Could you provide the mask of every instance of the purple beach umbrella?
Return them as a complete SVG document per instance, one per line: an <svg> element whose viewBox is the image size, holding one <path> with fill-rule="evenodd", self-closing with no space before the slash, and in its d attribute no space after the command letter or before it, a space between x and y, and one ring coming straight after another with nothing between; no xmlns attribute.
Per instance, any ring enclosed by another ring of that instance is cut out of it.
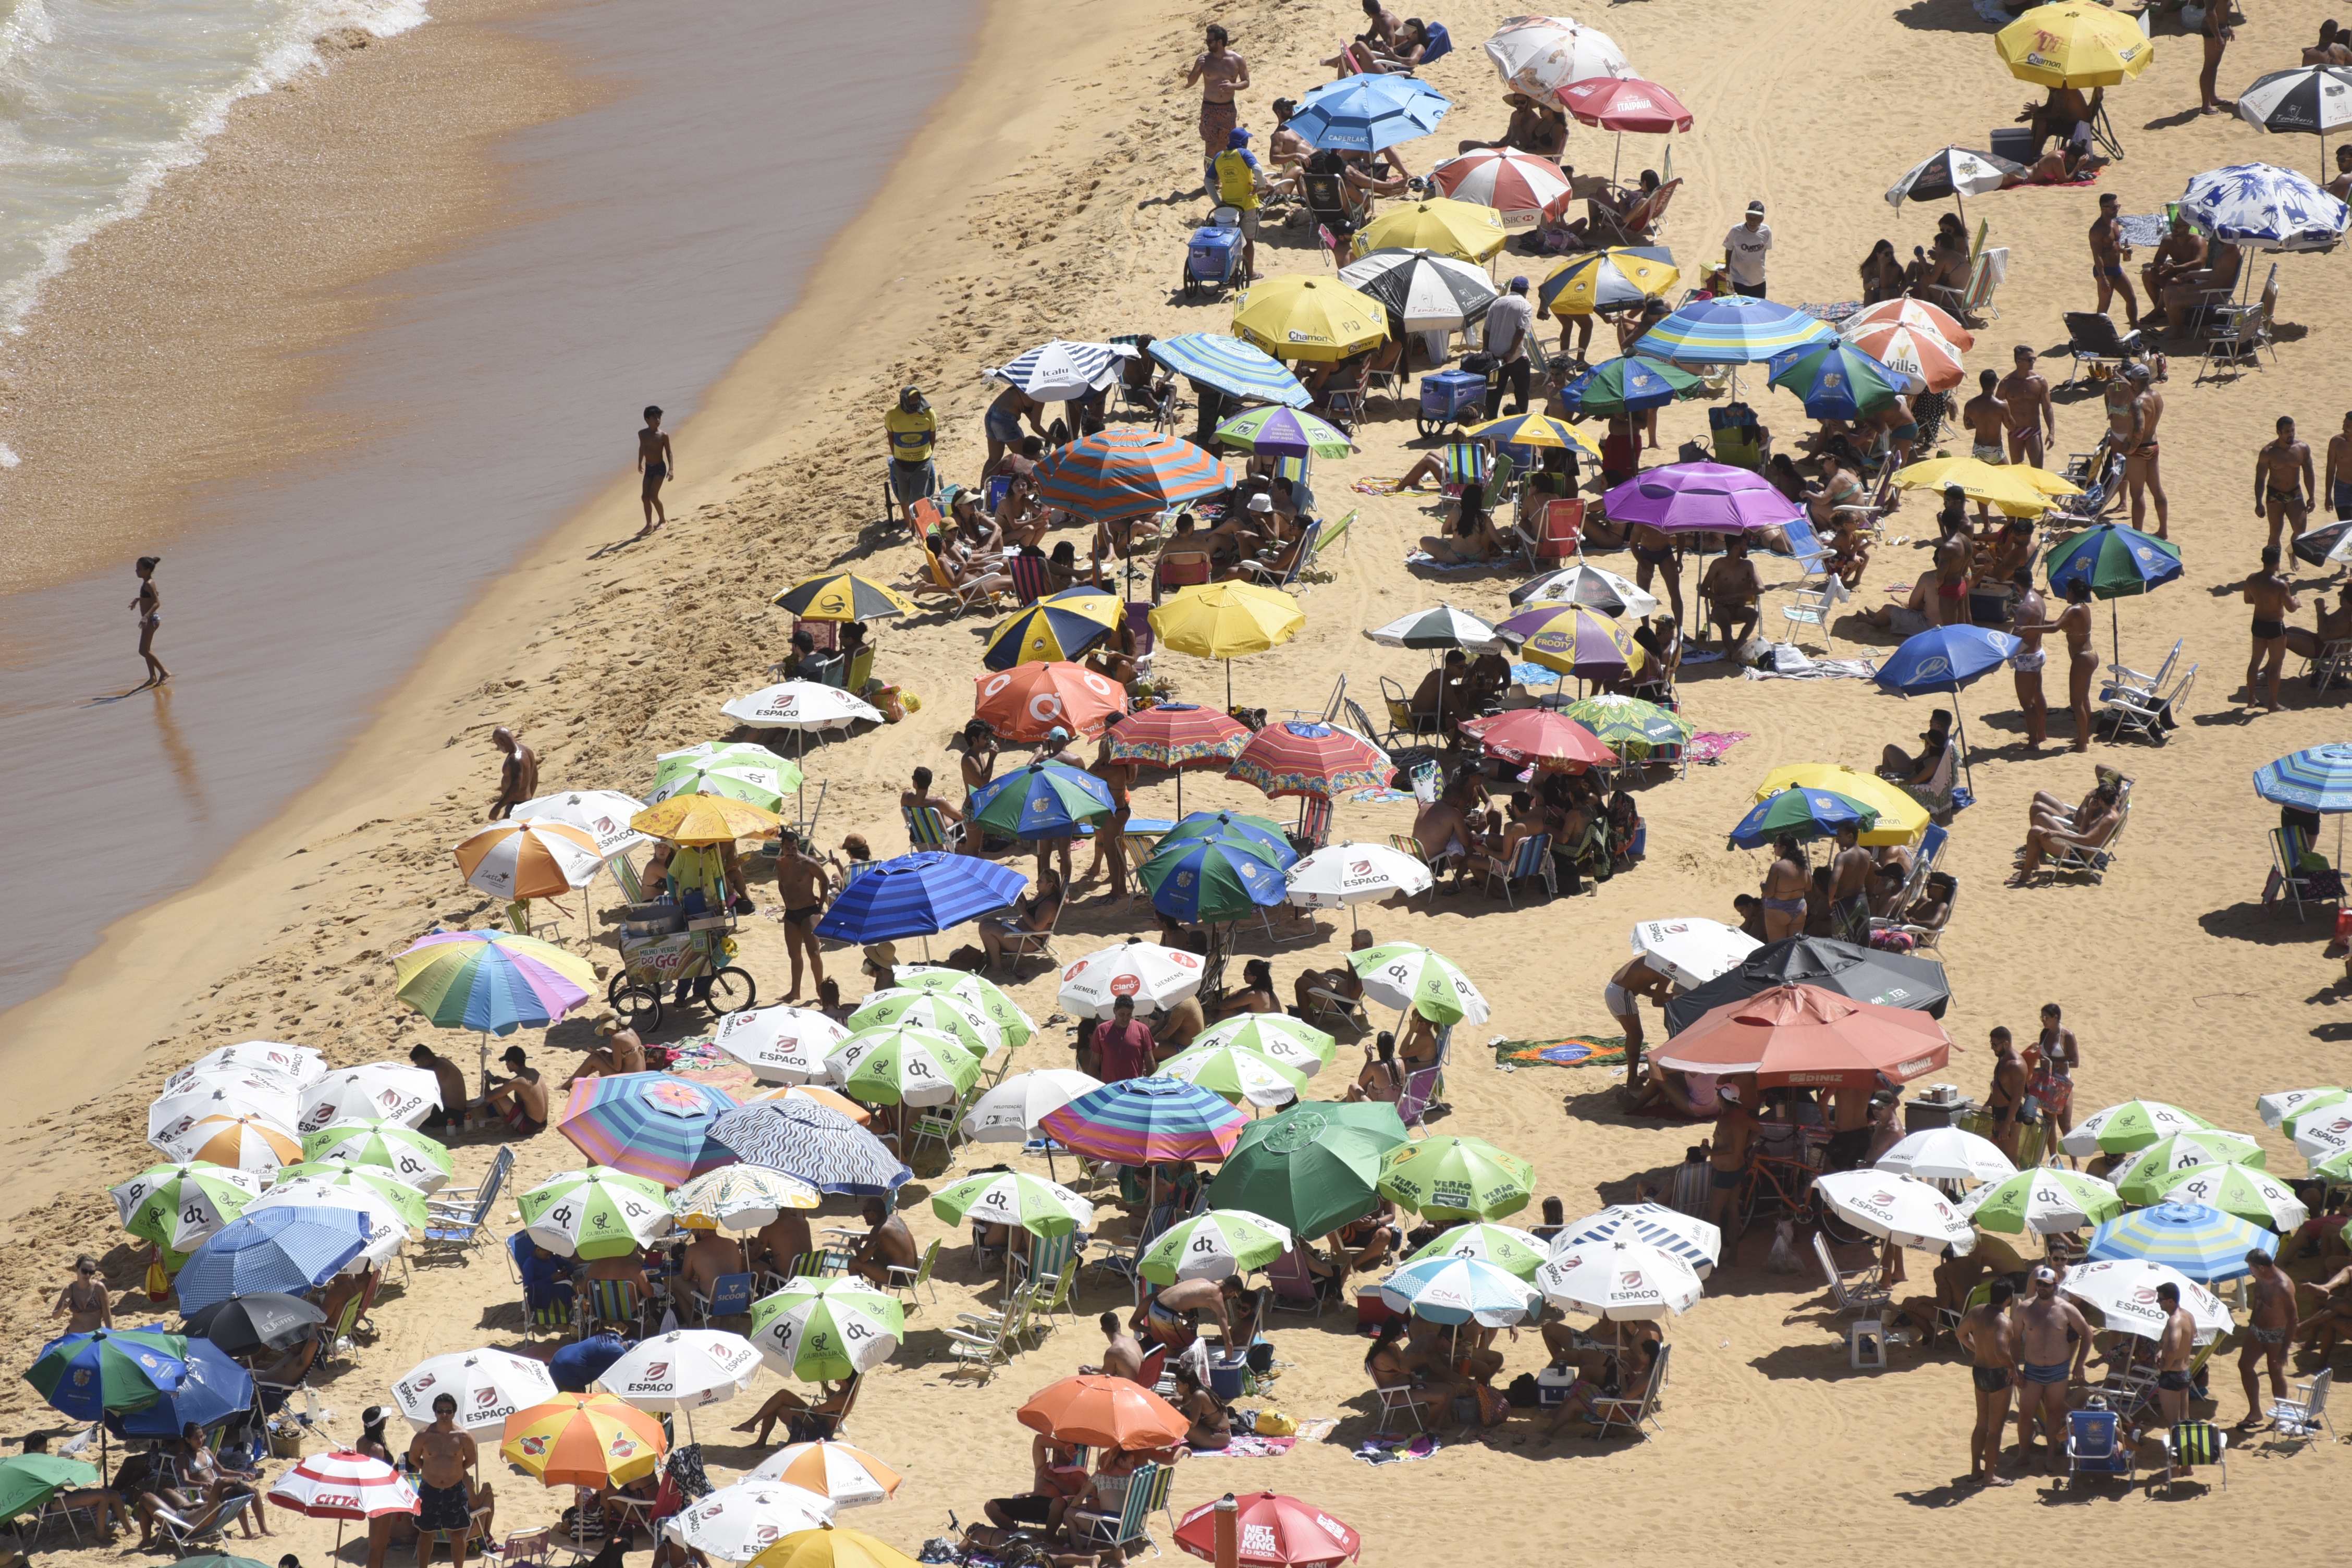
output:
<svg viewBox="0 0 2352 1568"><path fill-rule="evenodd" d="M1804 513L1756 471L1707 461L1663 466L1642 473L1607 491L1602 501L1611 521L1645 524L1664 533L1740 532L1780 527L1800 521Z"/></svg>

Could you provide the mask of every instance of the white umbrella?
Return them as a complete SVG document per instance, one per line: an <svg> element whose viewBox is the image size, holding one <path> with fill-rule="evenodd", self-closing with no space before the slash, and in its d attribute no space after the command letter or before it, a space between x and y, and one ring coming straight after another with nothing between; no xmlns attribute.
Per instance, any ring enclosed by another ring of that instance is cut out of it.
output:
<svg viewBox="0 0 2352 1568"><path fill-rule="evenodd" d="M1408 897L1429 890L1433 879L1426 863L1387 846L1352 841L1318 849L1295 862L1286 875L1287 902L1302 908L1334 908L1382 899L1400 892Z"/></svg>
<svg viewBox="0 0 2352 1568"><path fill-rule="evenodd" d="M1436 1022L1447 1011L1459 1011L1458 1022L1477 1026L1492 1016L1487 999L1459 966L1440 953L1417 944L1395 942L1358 952L1350 961L1363 984L1365 996L1381 1005L1408 1011L1419 1009L1424 1002L1440 1011L1423 1015Z"/></svg>
<svg viewBox="0 0 2352 1568"><path fill-rule="evenodd" d="M1693 989L1735 969L1762 945L1743 931L1701 916L1641 921L1633 927L1631 940L1633 952L1654 959L1654 967L1664 967L1677 984Z"/></svg>
<svg viewBox="0 0 2352 1568"><path fill-rule="evenodd" d="M298 1087L315 1081L328 1070L322 1053L310 1047L264 1041L250 1041L214 1049L165 1080L166 1092L180 1089L184 1079L215 1070L255 1070L278 1073L293 1080Z"/></svg>
<svg viewBox="0 0 2352 1568"><path fill-rule="evenodd" d="M2074 1265L2065 1271L2057 1289L2101 1310L2108 1328L2152 1340L2161 1337L2167 1318L2156 1297L2158 1286L2170 1282L2179 1292L2180 1306L2191 1315L2197 1342L2206 1342L2234 1326L2229 1307L2210 1289L2168 1265L2139 1258L2101 1260Z"/></svg>
<svg viewBox="0 0 2352 1568"><path fill-rule="evenodd" d="M421 1429L434 1423L433 1402L445 1392L457 1400L456 1425L467 1433L499 1433L509 1415L553 1398L558 1391L546 1363L501 1351L485 1348L433 1357L417 1364L392 1388L394 1402L412 1425Z"/></svg>
<svg viewBox="0 0 2352 1568"><path fill-rule="evenodd" d="M782 1482L814 1491L831 1501L837 1509L866 1506L885 1501L898 1489L901 1478L877 1458L852 1445L835 1440L822 1440L788 1445L765 1458L746 1478Z"/></svg>
<svg viewBox="0 0 2352 1568"><path fill-rule="evenodd" d="M625 794L610 790L589 790L541 796L512 807L511 817L552 820L581 829L595 842L602 857L606 860L651 841L628 825L631 819L646 808L646 803Z"/></svg>
<svg viewBox="0 0 2352 1568"><path fill-rule="evenodd" d="M304 1177L277 1184L247 1206L247 1214L271 1207L338 1208L359 1213L367 1222L370 1236L362 1252L339 1272L352 1273L364 1267L380 1267L404 1247L409 1231L406 1220L385 1198L363 1186L336 1184L314 1178Z"/></svg>
<svg viewBox="0 0 2352 1568"><path fill-rule="evenodd" d="M1383 626L1365 630L1363 635L1370 640L1388 647L1425 649L1455 648L1479 651L1496 647L1498 640L1495 626L1478 617L1443 604L1427 609L1417 610Z"/></svg>
<svg viewBox="0 0 2352 1568"><path fill-rule="evenodd" d="M844 689L805 680L788 680L732 700L721 706L722 713L753 728L778 728L802 731L818 731L844 728L861 721L883 722L881 712Z"/></svg>
<svg viewBox="0 0 2352 1568"><path fill-rule="evenodd" d="M1515 606L1550 602L1580 604L1610 615L1633 620L1657 613L1661 601L1625 577L1582 562L1534 578L1510 590L1509 600Z"/></svg>
<svg viewBox="0 0 2352 1568"><path fill-rule="evenodd" d="M982 1095L963 1119L961 1126L967 1137L978 1142L1025 1142L1036 1136L1039 1121L1076 1099L1103 1086L1100 1080L1077 1069L1046 1068L1009 1077Z"/></svg>
<svg viewBox="0 0 2352 1568"><path fill-rule="evenodd" d="M1654 1202L1613 1205L1563 1228L1555 1237L1549 1251L1555 1257L1622 1240L1642 1243L1681 1258L1703 1280L1720 1259L1721 1229L1706 1221Z"/></svg>
<svg viewBox="0 0 2352 1568"><path fill-rule="evenodd" d="M2258 1112L2265 1124L2276 1129L2309 1110L2352 1104L2352 1095L2336 1087L2315 1087L2309 1089L2276 1091L2260 1096L2257 1100ZM2346 537L2352 537L2352 530L2348 530Z"/></svg>
<svg viewBox="0 0 2352 1568"><path fill-rule="evenodd" d="M662 1528L672 1539L711 1559L730 1563L748 1563L786 1535L829 1527L836 1506L832 1500L797 1486L754 1477L712 1491L667 1521Z"/></svg>
<svg viewBox="0 0 2352 1568"><path fill-rule="evenodd" d="M2352 1148L2352 1104L2327 1106L2297 1118L2294 1139L2297 1149L2310 1163L2316 1163Z"/></svg>
<svg viewBox="0 0 2352 1568"><path fill-rule="evenodd" d="M1204 1084L1200 1086L1259 1107L1281 1106L1298 1100L1305 1075L1275 1061L1249 1047L1208 1045L1192 1047L1158 1064L1155 1074L1195 1084L1204 1076L1231 1081L1230 1091Z"/></svg>
<svg viewBox="0 0 2352 1568"><path fill-rule="evenodd" d="M707 1329L677 1330L640 1342L596 1379L599 1387L634 1407L649 1412L687 1412L727 1401L748 1389L760 1366L760 1355L746 1339L735 1333Z"/></svg>
<svg viewBox="0 0 2352 1568"><path fill-rule="evenodd" d="M1195 1036L1188 1049L1239 1045L1304 1077L1311 1078L1328 1065L1335 1053L1335 1042L1330 1036L1284 1012L1238 1014L1210 1026Z"/></svg>
<svg viewBox="0 0 2352 1568"><path fill-rule="evenodd" d="M1482 317L1499 297L1499 288L1484 268L1424 248L1386 247L1367 254L1339 270L1339 280L1375 300L1407 331L1453 331ZM1552 163L1550 173L1558 180L1560 171Z"/></svg>
<svg viewBox="0 0 2352 1568"><path fill-rule="evenodd" d="M1620 47L1606 35L1561 16L1518 16L1507 19L1484 47L1507 88L1548 104L1556 103L1554 89L1593 77L1629 78L1635 74Z"/></svg>
<svg viewBox="0 0 2352 1568"><path fill-rule="evenodd" d="M298 1131L308 1135L342 1120L394 1122L415 1130L443 1102L438 1079L434 1072L404 1063L379 1061L333 1072L301 1092Z"/></svg>
<svg viewBox="0 0 2352 1568"><path fill-rule="evenodd" d="M1973 1250L1977 1235L1966 1218L1938 1189L1916 1178L1864 1170L1827 1173L1814 1180L1814 1192L1828 1207L1868 1233L1894 1241L1897 1246L1935 1250L1949 1247L1962 1255Z"/></svg>
<svg viewBox="0 0 2352 1568"><path fill-rule="evenodd" d="M254 1116L292 1129L300 1116L300 1094L282 1077L245 1072L226 1078L207 1077L177 1092L167 1092L151 1103L148 1122L148 1140L159 1147L184 1135L202 1119L219 1116Z"/></svg>
<svg viewBox="0 0 2352 1568"><path fill-rule="evenodd" d="M1003 364L983 369L983 379L1018 389L1040 403L1076 401L1108 386L1121 375L1124 362L1137 356L1133 346L1055 339L1024 353Z"/></svg>
<svg viewBox="0 0 2352 1568"><path fill-rule="evenodd" d="M258 1114L219 1111L204 1115L184 1124L175 1121L170 1135L149 1141L175 1163L204 1162L251 1172L274 1172L284 1164L298 1163L303 1158L302 1142L289 1123Z"/></svg>
<svg viewBox="0 0 2352 1568"><path fill-rule="evenodd" d="M828 1061L832 1050L852 1033L846 1027L815 1010L785 1005L731 1013L720 1019L711 1041L715 1047L750 1067L759 1080L771 1083L795 1084L829 1079L833 1072Z"/></svg>
<svg viewBox="0 0 2352 1568"><path fill-rule="evenodd" d="M1686 1310L1704 1294L1698 1275L1684 1257L1642 1242L1619 1240L1558 1251L1537 1270L1534 1283L1547 1299L1567 1309L1613 1320L1654 1321Z"/></svg>
<svg viewBox="0 0 2352 1568"><path fill-rule="evenodd" d="M1929 1180L1952 1180L1982 1183L1999 1182L2018 1173L2013 1162L1992 1142L1956 1127L1928 1129L1906 1136L1874 1163L1882 1171Z"/></svg>
<svg viewBox="0 0 2352 1568"><path fill-rule="evenodd" d="M1155 1010L1195 994L1203 977L1202 960L1196 954L1146 942L1129 942L1088 955L1064 968L1057 997L1060 1006L1083 1018L1108 1017L1118 997L1131 997L1139 1012Z"/></svg>

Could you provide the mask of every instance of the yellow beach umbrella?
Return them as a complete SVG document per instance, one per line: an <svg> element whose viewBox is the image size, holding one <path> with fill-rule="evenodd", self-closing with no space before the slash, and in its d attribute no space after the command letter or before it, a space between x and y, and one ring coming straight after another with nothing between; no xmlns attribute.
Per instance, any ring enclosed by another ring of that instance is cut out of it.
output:
<svg viewBox="0 0 2352 1568"><path fill-rule="evenodd" d="M1972 457L1933 458L1912 464L1897 471L1893 481L1898 489L1938 490L1958 484L1970 499L1998 507L2007 516L2035 516L2052 510L2053 498L2081 494L2080 489L2058 475L2026 465L1992 465Z"/></svg>
<svg viewBox="0 0 2352 1568"><path fill-rule="evenodd" d="M1473 262L1481 262L1501 249L1508 237L1499 212L1491 207L1448 198L1435 198L1393 207L1370 223L1357 236L1354 253L1360 258L1382 248L1425 249Z"/></svg>
<svg viewBox="0 0 2352 1568"><path fill-rule="evenodd" d="M1549 416L1532 412L1491 420L1465 429L1468 438L1491 440L1497 444L1538 448L1557 447L1581 453L1589 458L1598 459L1601 456L1600 446L1580 427Z"/></svg>
<svg viewBox="0 0 2352 1568"><path fill-rule="evenodd" d="M638 832L682 845L711 845L774 831L781 827L781 817L770 810L728 796L690 793L671 797L635 815L629 826Z"/></svg>
<svg viewBox="0 0 2352 1568"><path fill-rule="evenodd" d="M831 1526L787 1534L751 1560L751 1568L919 1568L916 1560L864 1531Z"/></svg>
<svg viewBox="0 0 2352 1568"><path fill-rule="evenodd" d="M1922 833L1929 823L1928 810L1894 784L1840 764L1803 763L1782 766L1769 773L1751 798L1758 803L1792 787L1816 788L1840 794L1871 807L1879 813L1877 826L1859 838L1865 845L1909 844Z"/></svg>
<svg viewBox="0 0 2352 1568"><path fill-rule="evenodd" d="M501 1458L547 1486L620 1487L652 1474L667 1445L657 1416L635 1409L611 1394L567 1395L508 1415L502 1430Z"/></svg>
<svg viewBox="0 0 2352 1568"><path fill-rule="evenodd" d="M1304 613L1294 598L1279 590L1229 580L1188 587L1171 596L1150 614L1158 644L1192 656L1225 661L1227 667L1229 708L1231 704L1231 659L1272 648L1289 639L1305 622Z"/></svg>
<svg viewBox="0 0 2352 1568"><path fill-rule="evenodd" d="M776 595L772 602L805 620L848 622L913 613L915 605L888 586L850 573L835 571L811 575Z"/></svg>
<svg viewBox="0 0 2352 1568"><path fill-rule="evenodd" d="M1680 281L1680 271L1660 248L1613 247L1569 257L1553 268L1536 287L1538 299L1551 314L1565 317L1630 306L1637 300L1661 299Z"/></svg>
<svg viewBox="0 0 2352 1568"><path fill-rule="evenodd" d="M1232 326L1234 333L1280 360L1335 362L1375 346L1389 337L1386 310L1377 302L1335 279L1289 275L1252 283L1237 297Z"/></svg>
<svg viewBox="0 0 2352 1568"><path fill-rule="evenodd" d="M1996 50L2015 78L2044 86L2086 88L2114 85L2140 75L2153 58L2154 45L2135 16L2083 0L2079 3L2044 5L2023 13L1996 34Z"/></svg>

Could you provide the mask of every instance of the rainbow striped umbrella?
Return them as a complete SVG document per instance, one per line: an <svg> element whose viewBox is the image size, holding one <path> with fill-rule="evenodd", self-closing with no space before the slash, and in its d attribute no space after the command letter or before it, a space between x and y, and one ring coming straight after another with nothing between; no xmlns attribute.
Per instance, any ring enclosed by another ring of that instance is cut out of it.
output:
<svg viewBox="0 0 2352 1568"><path fill-rule="evenodd" d="M1186 703L1162 703L1123 717L1108 729L1112 762L1140 763L1171 770L1230 765L1248 743L1252 734L1247 728L1220 710Z"/></svg>
<svg viewBox="0 0 2352 1568"><path fill-rule="evenodd" d="M1107 429L1058 448L1036 467L1040 505L1060 509L1095 522L1117 521L1206 498L1231 489L1239 477L1217 458L1188 443L1139 426Z"/></svg>
<svg viewBox="0 0 2352 1568"><path fill-rule="evenodd" d="M1827 323L1788 304L1733 294L1690 301L1661 321L1633 345L1635 353L1684 365L1736 365L1762 362L1811 342L1836 342L1836 331Z"/></svg>
<svg viewBox="0 0 2352 1568"><path fill-rule="evenodd" d="M397 999L423 1015L435 1027L468 1029L503 1036L524 1026L540 1027L553 1023L587 1000L596 979L588 963L540 939L485 930L431 932L394 958Z"/></svg>
<svg viewBox="0 0 2352 1568"><path fill-rule="evenodd" d="M1641 669L1647 656L1619 620L1582 605L1544 604L1524 610L1496 625L1496 633L1506 641L1518 645L1520 658L1549 669L1583 678L1633 673Z"/></svg>
<svg viewBox="0 0 2352 1568"><path fill-rule="evenodd" d="M655 1071L583 1079L576 1083L558 1123L558 1131L596 1163L676 1187L695 1175L735 1162L737 1154L709 1134L717 1118L740 1108L738 1101L719 1089L689 1079Z"/></svg>
<svg viewBox="0 0 2352 1568"><path fill-rule="evenodd" d="M1173 1161L1221 1161L1231 1151L1249 1120L1215 1093L1173 1078L1151 1077L1118 1081L1085 1094L1041 1120L1038 1131L1076 1153L1124 1164L1143 1165Z"/></svg>
<svg viewBox="0 0 2352 1568"><path fill-rule="evenodd" d="M1385 785L1394 770L1387 754L1367 739L1349 730L1318 722L1292 721L1268 724L1248 742L1228 772L1227 777L1255 785L1270 797L1295 795L1329 799L1358 790Z"/></svg>

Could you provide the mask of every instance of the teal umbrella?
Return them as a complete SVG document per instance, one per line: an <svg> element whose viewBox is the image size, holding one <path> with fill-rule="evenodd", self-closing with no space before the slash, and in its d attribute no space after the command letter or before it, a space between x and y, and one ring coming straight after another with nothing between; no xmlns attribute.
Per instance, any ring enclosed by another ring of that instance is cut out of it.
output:
<svg viewBox="0 0 2352 1568"><path fill-rule="evenodd" d="M2183 564L2179 545L2119 523L2096 523L2057 542L2044 559L2051 591L2063 596L2071 582L2086 581L2094 597L2111 601L2111 637L2119 662L2119 625L2113 599L2145 594L2182 575Z"/></svg>
<svg viewBox="0 0 2352 1568"><path fill-rule="evenodd" d="M154 1330L100 1330L65 1335L48 1342L24 1377L53 1407L79 1420L96 1421L107 1413L142 1409L178 1386L186 1374L186 1339Z"/></svg>
<svg viewBox="0 0 2352 1568"><path fill-rule="evenodd" d="M71 1489L98 1487L100 1477L96 1468L85 1462L43 1453L29 1453L0 1461L0 1520L11 1520L41 1508L58 1492Z"/></svg>
<svg viewBox="0 0 2352 1568"><path fill-rule="evenodd" d="M1924 383L1892 368L1839 337L1791 349L1771 358L1768 384L1797 394L1811 417L1851 420L1885 406L1899 394L1925 390Z"/></svg>
<svg viewBox="0 0 2352 1568"><path fill-rule="evenodd" d="M1269 1219L1300 1237L1318 1238L1375 1207L1383 1155L1405 1141L1392 1107L1377 1106L1398 1129L1395 1138L1345 1113L1360 1108L1313 1101L1246 1126L1206 1193L1218 1208L1237 1209Z"/></svg>

